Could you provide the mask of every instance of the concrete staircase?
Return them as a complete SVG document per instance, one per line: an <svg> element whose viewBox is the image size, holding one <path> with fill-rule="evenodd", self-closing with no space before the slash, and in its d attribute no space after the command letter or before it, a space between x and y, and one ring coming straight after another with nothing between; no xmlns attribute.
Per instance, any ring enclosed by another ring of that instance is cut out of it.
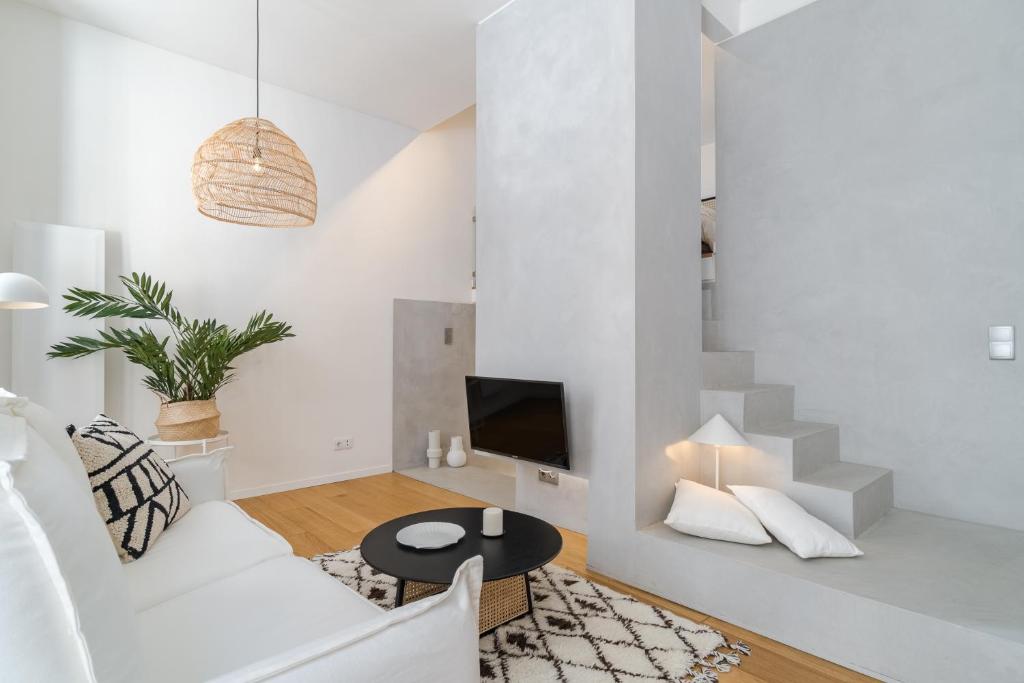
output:
<svg viewBox="0 0 1024 683"><path fill-rule="evenodd" d="M878 521L893 505L892 470L840 461L839 425L798 421L794 419L794 386L755 383L754 353L747 351L704 351L702 358L701 410L704 422L719 412L735 427L744 433L752 449L722 449L722 482L765 486L781 490L806 509L847 536L855 537Z"/></svg>

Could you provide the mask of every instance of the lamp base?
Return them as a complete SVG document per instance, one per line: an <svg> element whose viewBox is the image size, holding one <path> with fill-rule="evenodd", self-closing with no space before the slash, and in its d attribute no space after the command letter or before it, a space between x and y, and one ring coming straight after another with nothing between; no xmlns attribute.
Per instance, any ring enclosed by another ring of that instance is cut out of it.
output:
<svg viewBox="0 0 1024 683"><path fill-rule="evenodd" d="M715 489L720 491L720 457L719 446L715 445Z"/></svg>

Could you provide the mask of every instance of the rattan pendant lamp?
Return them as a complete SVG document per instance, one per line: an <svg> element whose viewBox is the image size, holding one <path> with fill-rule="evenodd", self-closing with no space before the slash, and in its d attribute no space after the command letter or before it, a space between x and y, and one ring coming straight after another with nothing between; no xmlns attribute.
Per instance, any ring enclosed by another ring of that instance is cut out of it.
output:
<svg viewBox="0 0 1024 683"><path fill-rule="evenodd" d="M218 130L204 142L195 153L192 169L192 186L197 208L201 214L220 221L251 226L272 227L299 227L313 225L317 211L317 186L313 169L296 143L266 118L260 118L259 97L259 0L256 0L256 116L239 119Z"/></svg>

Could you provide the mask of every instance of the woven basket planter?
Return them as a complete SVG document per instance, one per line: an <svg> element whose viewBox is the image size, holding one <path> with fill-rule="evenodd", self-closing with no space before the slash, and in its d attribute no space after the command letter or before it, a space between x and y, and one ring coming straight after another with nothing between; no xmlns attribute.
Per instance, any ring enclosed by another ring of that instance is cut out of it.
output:
<svg viewBox="0 0 1024 683"><path fill-rule="evenodd" d="M188 401L168 403L162 403L155 425L161 440L168 441L185 441L212 438L218 435L220 428L220 414L214 399L201 401Z"/></svg>

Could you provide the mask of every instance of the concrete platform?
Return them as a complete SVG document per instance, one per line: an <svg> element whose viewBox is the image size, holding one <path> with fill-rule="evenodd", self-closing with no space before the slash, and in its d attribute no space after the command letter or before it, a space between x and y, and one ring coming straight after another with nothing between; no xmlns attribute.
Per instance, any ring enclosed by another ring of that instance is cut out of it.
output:
<svg viewBox="0 0 1024 683"><path fill-rule="evenodd" d="M661 571L648 572L647 589L697 609L884 680L935 682L979 680L1024 681L1024 533L894 509L855 541L866 554L861 558L801 560L777 542L767 546L747 546L684 536L659 523L642 530L645 564L650 567L654 556L677 567L674 582Z"/></svg>
<svg viewBox="0 0 1024 683"><path fill-rule="evenodd" d="M453 468L443 465L435 470L424 466L400 470L398 473L420 481L478 499L504 509L515 509L516 476L487 468L469 464L460 468Z"/></svg>

